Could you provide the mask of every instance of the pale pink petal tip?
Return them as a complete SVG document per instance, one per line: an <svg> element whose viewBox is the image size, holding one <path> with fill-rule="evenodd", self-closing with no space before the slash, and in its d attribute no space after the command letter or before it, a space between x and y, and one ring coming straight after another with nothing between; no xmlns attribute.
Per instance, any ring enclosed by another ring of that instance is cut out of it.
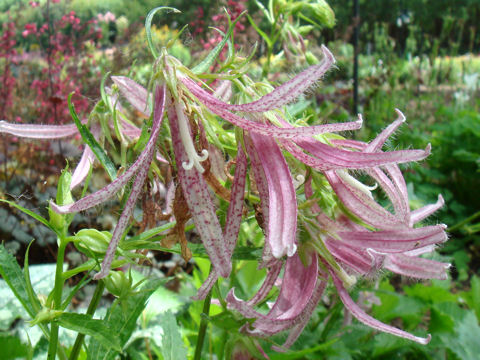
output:
<svg viewBox="0 0 480 360"><path fill-rule="evenodd" d="M360 125L360 128L363 124L363 115L359 113L358 116L358 120L357 120L354 122Z"/></svg>
<svg viewBox="0 0 480 360"><path fill-rule="evenodd" d="M440 194L439 193L437 203L436 205L440 207L443 207L445 203L443 196Z"/></svg>
<svg viewBox="0 0 480 360"><path fill-rule="evenodd" d="M330 62L333 64L336 63L336 60L334 56L328 48L324 45L322 45L321 48L323 54L328 60Z"/></svg>
<svg viewBox="0 0 480 360"><path fill-rule="evenodd" d="M428 144L425 149L426 156L429 156L431 153L431 143L428 143Z"/></svg>
<svg viewBox="0 0 480 360"><path fill-rule="evenodd" d="M404 114L397 108L395 108L395 112L396 112L398 116L397 121L400 120L401 122L405 122L406 120L406 118Z"/></svg>

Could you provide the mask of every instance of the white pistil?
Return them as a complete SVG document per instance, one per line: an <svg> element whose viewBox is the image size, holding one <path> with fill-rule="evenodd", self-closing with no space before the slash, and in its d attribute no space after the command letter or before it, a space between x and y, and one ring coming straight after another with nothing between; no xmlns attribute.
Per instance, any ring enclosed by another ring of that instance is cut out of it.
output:
<svg viewBox="0 0 480 360"><path fill-rule="evenodd" d="M295 178L296 179L292 179L293 184L295 189L297 189L305 182L305 178L302 174L298 174Z"/></svg>
<svg viewBox="0 0 480 360"><path fill-rule="evenodd" d="M353 187L361 191L371 198L373 199L373 196L371 192L377 188L378 184L374 184L376 185L370 187L362 183L350 175L349 174L347 170L337 170L337 175L341 178L348 184Z"/></svg>
<svg viewBox="0 0 480 360"><path fill-rule="evenodd" d="M203 155L198 155L195 148L192 140L184 110L180 103L176 102L175 104L175 108L177 115L181 139L186 153L188 157L188 163L183 161L182 165L185 170L189 170L195 167L200 173L204 173L204 169L200 163L208 158L208 151L204 148L201 153Z"/></svg>

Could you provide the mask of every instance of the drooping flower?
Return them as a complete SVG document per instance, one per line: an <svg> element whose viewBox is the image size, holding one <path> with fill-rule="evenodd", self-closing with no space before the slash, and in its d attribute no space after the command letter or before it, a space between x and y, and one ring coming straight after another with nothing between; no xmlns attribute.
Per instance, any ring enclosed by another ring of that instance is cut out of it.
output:
<svg viewBox="0 0 480 360"><path fill-rule="evenodd" d="M422 279L447 279L446 269L451 265L419 257L434 250L435 246L447 240L445 225L434 225L414 228L413 225L430 215L444 204L441 196L436 204L428 205L412 212L409 206L407 189L404 179L396 163L383 166L376 166L365 169L366 173L370 175L385 192L393 205L394 213L389 212L375 201L369 188L355 179L345 170L330 170L323 173L348 214L339 213L334 220L327 216L319 206L313 203L312 210L316 217L317 225L314 229L311 222L305 226L312 238L312 242L333 281L339 295L345 306L358 320L375 329L425 344L430 341L430 335L426 338L418 337L396 328L382 323L366 314L349 296L347 289L354 281L356 276L371 276L384 268L399 274ZM350 140L331 141L335 144L358 151L369 152L380 152L385 141L405 119L402 113L396 110L400 117L369 144ZM309 178L305 185L305 194L307 198L313 197L312 182ZM352 222L351 216L358 220Z"/></svg>

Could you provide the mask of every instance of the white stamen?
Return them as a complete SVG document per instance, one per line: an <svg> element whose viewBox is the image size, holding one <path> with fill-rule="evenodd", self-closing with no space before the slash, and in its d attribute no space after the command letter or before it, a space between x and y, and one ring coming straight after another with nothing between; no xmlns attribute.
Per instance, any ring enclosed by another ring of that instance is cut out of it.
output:
<svg viewBox="0 0 480 360"><path fill-rule="evenodd" d="M186 153L188 157L188 163L183 161L182 165L185 170L191 170L194 166L200 173L204 173L204 169L200 163L208 158L208 152L206 149L202 150L202 155L198 155L195 148L192 140L184 110L180 103L175 103L175 109L177 114L180 133L180 136Z"/></svg>

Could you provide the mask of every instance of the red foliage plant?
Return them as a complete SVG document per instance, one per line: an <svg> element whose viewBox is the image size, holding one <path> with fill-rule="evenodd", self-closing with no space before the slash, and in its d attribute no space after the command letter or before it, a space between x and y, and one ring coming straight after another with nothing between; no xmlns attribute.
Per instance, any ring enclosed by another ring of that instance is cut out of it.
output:
<svg viewBox="0 0 480 360"><path fill-rule="evenodd" d="M101 36L100 29L96 26L96 20L92 20L82 23L81 19L72 11L50 25L48 10L47 12L46 21L39 29L35 23L25 24L25 29L22 33L23 37L33 36L41 48L40 57L46 65L41 71L40 77L32 81L30 86L35 92L35 108L36 122L47 124L60 124L71 120L67 104L67 97L70 92L83 93L88 92L86 81L90 78L98 79L98 76L92 76L90 67L96 63L91 54L86 53L86 39L98 40ZM88 109L88 98L76 96L74 101L77 111L82 113ZM36 58L38 54L30 53L26 58Z"/></svg>

